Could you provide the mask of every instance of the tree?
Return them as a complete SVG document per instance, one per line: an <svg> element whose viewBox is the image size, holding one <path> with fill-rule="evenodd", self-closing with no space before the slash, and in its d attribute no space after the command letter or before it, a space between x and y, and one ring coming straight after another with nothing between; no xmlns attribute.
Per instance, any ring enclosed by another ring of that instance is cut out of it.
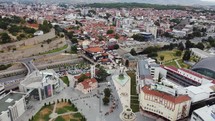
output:
<svg viewBox="0 0 215 121"><path fill-rule="evenodd" d="M108 97L109 98L111 94L111 90L109 88L105 88L104 91L105 97Z"/></svg>
<svg viewBox="0 0 215 121"><path fill-rule="evenodd" d="M134 48L132 48L130 52L131 55L136 56L137 54Z"/></svg>
<svg viewBox="0 0 215 121"><path fill-rule="evenodd" d="M162 54L160 57L161 62L162 61L164 60L164 56Z"/></svg>
<svg viewBox="0 0 215 121"><path fill-rule="evenodd" d="M186 49L187 49L195 47L195 44L188 40L187 40L185 44L186 45Z"/></svg>
<svg viewBox="0 0 215 121"><path fill-rule="evenodd" d="M51 23L46 20L44 20L43 24L40 24L39 26L39 30L41 30L45 33L48 33L52 27Z"/></svg>
<svg viewBox="0 0 215 121"><path fill-rule="evenodd" d="M114 47L114 49L119 49L119 45L117 44L115 44Z"/></svg>
<svg viewBox="0 0 215 121"><path fill-rule="evenodd" d="M190 59L191 53L189 50L186 50L182 59L186 61L188 61Z"/></svg>
<svg viewBox="0 0 215 121"><path fill-rule="evenodd" d="M11 25L11 26L8 30L10 33L15 34L21 31L21 27L20 27L16 25Z"/></svg>
<svg viewBox="0 0 215 121"><path fill-rule="evenodd" d="M131 37L135 40L140 41L145 41L145 40L144 36L143 36L139 34L135 34Z"/></svg>
<svg viewBox="0 0 215 121"><path fill-rule="evenodd" d="M74 36L71 40L72 43L78 43L78 42L77 38L74 38Z"/></svg>
<svg viewBox="0 0 215 121"><path fill-rule="evenodd" d="M96 78L98 82L100 82L106 80L106 78L108 75L107 71L102 67L99 67L99 69L97 73L96 74Z"/></svg>
<svg viewBox="0 0 215 121"><path fill-rule="evenodd" d="M129 61L127 59L125 62L125 66L128 67L129 65Z"/></svg>
<svg viewBox="0 0 215 121"><path fill-rule="evenodd" d="M200 42L195 46L198 48L202 50L205 48L204 44Z"/></svg>
<svg viewBox="0 0 215 121"><path fill-rule="evenodd" d="M178 45L178 49L182 51L185 49L183 43L181 41Z"/></svg>
<svg viewBox="0 0 215 121"><path fill-rule="evenodd" d="M177 56L181 56L182 55L182 51L178 50L177 50L175 54Z"/></svg>
<svg viewBox="0 0 215 121"><path fill-rule="evenodd" d="M114 32L114 31L110 29L111 30L107 30L107 34L113 34Z"/></svg>
<svg viewBox="0 0 215 121"><path fill-rule="evenodd" d="M157 52L151 52L153 53L149 53L147 57L157 57L158 56Z"/></svg>
<svg viewBox="0 0 215 121"><path fill-rule="evenodd" d="M1 36L0 44L1 42L2 44L11 42L11 38L10 37L7 33L2 33Z"/></svg>
<svg viewBox="0 0 215 121"><path fill-rule="evenodd" d="M80 78L78 80L79 83L85 81L83 80L90 78L84 74L81 74Z"/></svg>
<svg viewBox="0 0 215 121"><path fill-rule="evenodd" d="M108 105L110 101L108 97L104 97L103 99L103 103L104 105Z"/></svg>
<svg viewBox="0 0 215 121"><path fill-rule="evenodd" d="M77 52L77 46L75 45L76 46L72 46L71 49L71 53L72 53L76 54Z"/></svg>

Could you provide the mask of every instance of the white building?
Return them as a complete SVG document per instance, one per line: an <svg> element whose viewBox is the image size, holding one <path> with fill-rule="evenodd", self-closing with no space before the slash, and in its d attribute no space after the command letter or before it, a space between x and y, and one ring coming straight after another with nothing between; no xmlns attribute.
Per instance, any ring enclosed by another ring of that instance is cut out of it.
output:
<svg viewBox="0 0 215 121"><path fill-rule="evenodd" d="M207 106L194 110L191 117L191 121L215 121L215 105L211 105L213 106Z"/></svg>
<svg viewBox="0 0 215 121"><path fill-rule="evenodd" d="M11 92L7 94L4 98L0 99L0 121L14 121L26 111L26 107L25 94L19 93Z"/></svg>
<svg viewBox="0 0 215 121"><path fill-rule="evenodd" d="M98 83L96 79L94 78L90 78L92 79L85 79L84 81L77 84L76 89L80 91L85 94L86 94L92 91L98 87Z"/></svg>
<svg viewBox="0 0 215 121"><path fill-rule="evenodd" d="M156 39L157 37L157 26L155 25L149 25L151 26L147 26L146 31L146 32L151 33Z"/></svg>
<svg viewBox="0 0 215 121"><path fill-rule="evenodd" d="M90 74L89 72L85 74L87 77L91 77L88 79L83 80L83 82L78 83L76 87L76 89L80 91L85 94L86 94L92 91L98 87L98 83L96 79L94 78L96 73L95 70L95 66L93 65L91 65ZM75 76L74 78L75 80L73 81L78 81L78 80L81 76L80 74L79 76Z"/></svg>
<svg viewBox="0 0 215 121"><path fill-rule="evenodd" d="M29 94L32 95L34 99L41 100L45 99L45 98L53 96L53 95L58 93L62 90L62 86L65 86L62 81L59 77L57 73L54 70L50 69L48 70L38 71L38 70L33 72L29 75L22 81L20 83L19 88L21 92L31 93Z"/></svg>
<svg viewBox="0 0 215 121"><path fill-rule="evenodd" d="M196 48L190 48L191 54L200 58L201 59L209 57L213 57L214 55L211 54L200 49Z"/></svg>
<svg viewBox="0 0 215 121"><path fill-rule="evenodd" d="M197 86L190 86L186 88L185 89L187 93L191 99L192 103L193 103L207 99L208 99L215 96L215 85L212 83L207 83L209 84L205 84L200 86L195 87Z"/></svg>
<svg viewBox="0 0 215 121"><path fill-rule="evenodd" d="M0 99L4 97L5 93L5 89L4 84L1 84L0 82Z"/></svg>
<svg viewBox="0 0 215 121"><path fill-rule="evenodd" d="M44 32L40 30L38 32L37 30L34 34L34 36L40 36L44 34Z"/></svg>
<svg viewBox="0 0 215 121"><path fill-rule="evenodd" d="M160 85L153 86L155 87L145 86L143 87L139 96L140 106L142 111L149 112L158 115L162 117L166 120L176 121L177 120L182 119L188 116L189 114L190 107L191 103L191 100L189 96L185 95L179 95L173 96L174 90L174 89Z"/></svg>

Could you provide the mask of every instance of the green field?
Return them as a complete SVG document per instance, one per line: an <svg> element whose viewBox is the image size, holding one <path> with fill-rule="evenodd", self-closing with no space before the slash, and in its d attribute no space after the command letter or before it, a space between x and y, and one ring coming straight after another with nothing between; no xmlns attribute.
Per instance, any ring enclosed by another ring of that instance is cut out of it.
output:
<svg viewBox="0 0 215 121"><path fill-rule="evenodd" d="M70 84L68 77L66 76L62 77L60 77L63 82L69 87L69 82Z"/></svg>
<svg viewBox="0 0 215 121"><path fill-rule="evenodd" d="M158 52L158 55L157 60L161 61L163 65L168 66L173 66L179 68L179 67L174 60L177 60L179 64L181 67L182 68L189 68L189 65L186 64L182 61L183 51L181 56L176 56L176 51L178 50L173 50L171 51L162 51ZM164 60L162 61L160 60L160 56L164 56Z"/></svg>
<svg viewBox="0 0 215 121"><path fill-rule="evenodd" d="M62 46L64 47L57 48L43 53L40 53L40 55L49 54L61 51L67 48L69 46L67 45Z"/></svg>
<svg viewBox="0 0 215 121"><path fill-rule="evenodd" d="M56 105L56 109L55 113L60 114L57 118L56 118L51 121L86 121L85 117L79 112L76 111L78 111L77 107L73 104L71 104L71 101L66 101L66 103L64 99L62 99L61 102L57 101L58 103L44 105L36 114L37 115L33 116L34 117L29 120L30 121L48 121L50 120L50 116L53 112L54 108L54 105ZM63 101L65 102L62 102Z"/></svg>
<svg viewBox="0 0 215 121"><path fill-rule="evenodd" d="M139 96L136 91L136 76L134 71L127 71L128 76L130 76L131 80L131 105L130 106L133 112L139 112L139 101L138 100Z"/></svg>
<svg viewBox="0 0 215 121"><path fill-rule="evenodd" d="M175 54L177 50L173 50L171 51L160 51L157 53L158 55L157 59L160 61L161 61L160 58L160 56L164 56L164 58L163 62L170 61L174 59L179 59L182 57L180 56L176 56L176 54Z"/></svg>

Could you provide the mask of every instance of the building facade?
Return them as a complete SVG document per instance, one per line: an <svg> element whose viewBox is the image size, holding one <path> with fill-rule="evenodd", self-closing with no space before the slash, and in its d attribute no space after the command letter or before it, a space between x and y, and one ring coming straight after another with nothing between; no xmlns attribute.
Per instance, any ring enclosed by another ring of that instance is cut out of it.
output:
<svg viewBox="0 0 215 121"><path fill-rule="evenodd" d="M190 105L191 105L191 101L190 97L186 95L182 95L174 96L170 94L164 93L166 92L161 92L160 90L152 89L148 86L144 86L141 91L140 96L139 94L140 107L142 111L149 112L157 115L162 117L166 120L174 121L185 118L186 117L189 115Z"/></svg>
<svg viewBox="0 0 215 121"><path fill-rule="evenodd" d="M39 100L43 100L44 99L52 96L60 92L63 88L63 86L65 86L62 81L59 77L59 76L54 70L50 69L48 70L38 71L38 70L33 72L29 75L22 81L20 83L19 88L21 92L29 92L33 99Z"/></svg>
<svg viewBox="0 0 215 121"><path fill-rule="evenodd" d="M7 94L4 98L0 99L0 104L1 102L0 109L0 121L14 121L25 112L27 108L26 107L25 94L19 93L11 92Z"/></svg>

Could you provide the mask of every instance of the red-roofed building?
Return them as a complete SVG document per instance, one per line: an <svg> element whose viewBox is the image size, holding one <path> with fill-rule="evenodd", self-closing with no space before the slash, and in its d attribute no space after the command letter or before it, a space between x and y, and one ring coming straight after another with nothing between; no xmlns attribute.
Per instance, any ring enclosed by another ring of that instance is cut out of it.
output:
<svg viewBox="0 0 215 121"><path fill-rule="evenodd" d="M181 68L179 69L175 67L171 66L163 66L163 68L167 70L167 77L179 84L186 87L194 85L192 86L199 86L203 84L211 83L214 80L210 78L200 74L191 70Z"/></svg>
<svg viewBox="0 0 215 121"><path fill-rule="evenodd" d="M85 79L84 81L77 84L76 89L82 92L82 93L86 94L97 88L98 84L97 80L94 78L90 78L92 79Z"/></svg>
<svg viewBox="0 0 215 121"><path fill-rule="evenodd" d="M92 59L96 62L101 61L103 59L108 59L108 54L106 53L105 52L103 48L99 47L91 47L84 50L85 51L85 55Z"/></svg>
<svg viewBox="0 0 215 121"><path fill-rule="evenodd" d="M182 119L188 116L191 104L191 99L189 96L185 95L179 95L175 96L168 94L164 92L159 91L155 89L153 89L148 86L144 86L141 91L139 99L140 101L140 106L142 111L148 112L161 116L166 120L176 121L177 120Z"/></svg>

